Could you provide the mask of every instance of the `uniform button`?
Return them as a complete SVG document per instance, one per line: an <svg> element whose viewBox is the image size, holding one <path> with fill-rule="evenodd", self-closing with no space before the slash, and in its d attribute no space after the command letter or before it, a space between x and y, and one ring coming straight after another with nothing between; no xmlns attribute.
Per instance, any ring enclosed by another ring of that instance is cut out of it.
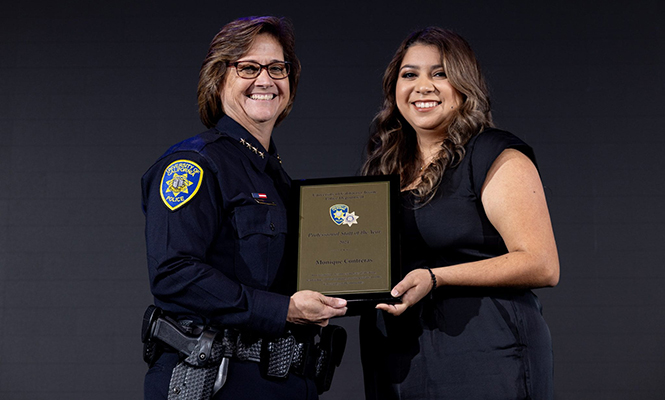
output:
<svg viewBox="0 0 665 400"><path fill-rule="evenodd" d="M270 223L270 228L273 232L275 230L275 226L274 223Z"/></svg>

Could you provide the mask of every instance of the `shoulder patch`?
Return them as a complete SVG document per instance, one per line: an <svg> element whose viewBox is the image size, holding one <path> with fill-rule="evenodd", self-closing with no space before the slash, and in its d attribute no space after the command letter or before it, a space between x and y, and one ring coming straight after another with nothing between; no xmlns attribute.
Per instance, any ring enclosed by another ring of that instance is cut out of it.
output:
<svg viewBox="0 0 665 400"><path fill-rule="evenodd" d="M195 196L201 186L203 171L199 165L190 160L176 160L167 166L161 179L160 192L161 197L165 205L171 210L175 210L185 204Z"/></svg>

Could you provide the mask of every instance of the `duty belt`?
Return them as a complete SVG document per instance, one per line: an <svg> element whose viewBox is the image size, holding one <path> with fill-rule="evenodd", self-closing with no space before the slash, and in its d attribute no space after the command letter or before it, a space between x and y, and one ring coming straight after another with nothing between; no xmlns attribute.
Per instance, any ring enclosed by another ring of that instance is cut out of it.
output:
<svg viewBox="0 0 665 400"><path fill-rule="evenodd" d="M313 379L321 369L322 364L326 362L327 355L325 351L315 346L313 341L298 341L295 336L289 334L288 336L269 340L241 333L232 329L224 329L223 335L218 335L218 342L221 336L221 343L224 353L224 357L244 361L256 362L260 364L265 375L270 377L285 378L290 372Z"/></svg>
<svg viewBox="0 0 665 400"><path fill-rule="evenodd" d="M229 329L219 330L178 322L164 315L161 309L150 305L144 315L142 338L144 345L144 359L150 366L158 359L165 344L177 351L185 358L174 368L169 389L169 399L208 399L225 384L230 359L259 363L261 373L270 378L286 378L289 372L315 379L319 394L329 390L335 367L340 365L346 342L346 331L338 326L329 325L321 331L321 338L315 346L313 338L302 341L292 334L277 339L267 339Z"/></svg>

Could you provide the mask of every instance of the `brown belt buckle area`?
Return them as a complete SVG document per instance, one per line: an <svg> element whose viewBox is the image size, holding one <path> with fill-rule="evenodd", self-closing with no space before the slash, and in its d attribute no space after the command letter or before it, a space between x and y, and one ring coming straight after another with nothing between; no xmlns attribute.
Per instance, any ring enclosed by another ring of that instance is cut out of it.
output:
<svg viewBox="0 0 665 400"><path fill-rule="evenodd" d="M264 340L261 351L261 368L265 375L271 378L287 378L293 359L296 342L294 337L290 335L290 336L283 338L279 338L272 341Z"/></svg>

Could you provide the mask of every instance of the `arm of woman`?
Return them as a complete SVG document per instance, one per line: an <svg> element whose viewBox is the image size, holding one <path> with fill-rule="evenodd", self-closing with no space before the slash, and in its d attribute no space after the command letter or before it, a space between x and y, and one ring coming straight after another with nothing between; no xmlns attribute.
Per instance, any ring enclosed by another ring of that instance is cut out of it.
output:
<svg viewBox="0 0 665 400"><path fill-rule="evenodd" d="M292 323L327 325L330 318L346 313L346 300L324 296L318 292L300 291L290 297L244 284L235 276L233 260L208 257L217 242L226 240L227 246L233 248L236 231L230 236L223 235L221 211L224 202L217 181L207 160L196 152L179 152L160 161L144 176L143 183L144 211L146 215L146 242L151 290L158 304L167 311L201 316L221 326L235 327L273 336L282 335L287 321ZM167 208L160 194L165 166L180 158L191 160L202 167L202 183L190 200L175 212ZM254 272L260 274L267 266L259 264L253 264L247 268L255 268ZM274 252L263 255L259 260L276 256ZM256 260L244 254L247 260ZM256 246L265 249L271 246Z"/></svg>
<svg viewBox="0 0 665 400"><path fill-rule="evenodd" d="M503 151L491 166L482 189L481 199L486 215L503 239L508 249L508 253L494 258L468 263L433 269L438 285L531 288L554 286L559 282L559 265L557 251L542 184L536 168L530 159L518 150L508 149ZM432 281L428 270L413 270L393 288L392 295L396 297L402 295L402 303L395 305L380 304L376 307L397 315L422 299L432 287Z"/></svg>

